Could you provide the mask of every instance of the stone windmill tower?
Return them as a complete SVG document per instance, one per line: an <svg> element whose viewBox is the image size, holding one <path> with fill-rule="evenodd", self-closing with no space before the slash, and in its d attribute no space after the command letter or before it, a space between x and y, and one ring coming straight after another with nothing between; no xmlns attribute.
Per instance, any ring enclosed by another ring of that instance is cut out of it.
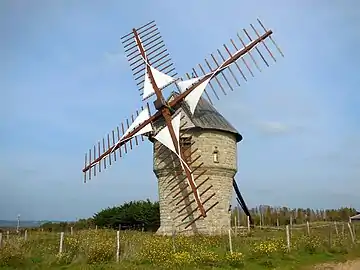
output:
<svg viewBox="0 0 360 270"><path fill-rule="evenodd" d="M236 193L238 202L248 216L250 215L234 179L237 169L237 144L243 137L214 109L210 94L211 89L214 98L220 100L215 88L219 89L226 95L225 87L231 90L240 86L240 81L254 75L251 66L261 71L258 60L270 65L264 56L264 52L277 61L265 41L270 40L273 46L284 56L272 38L273 30L267 30L261 22L257 20L262 30L262 34L251 24L253 36L245 29L243 38L237 33L238 43L230 38L231 46L223 45L223 49L217 49L217 54L210 54L212 59L205 59L206 68L200 64L190 72L194 76L178 77L154 20L135 29L121 38L138 89L143 100L153 97L153 103L148 102L128 118L90 148L85 155L85 162L83 170L85 182L107 168L147 138L154 143L154 173L158 176L161 214L161 225L158 233L170 234L175 230L187 233L221 233L230 226L230 206L233 187ZM177 92L172 93L169 98L165 99L166 89L176 86ZM137 165L141 170L141 164Z"/></svg>
<svg viewBox="0 0 360 270"><path fill-rule="evenodd" d="M233 187L233 180L237 170L237 143L241 141L242 137L236 129L205 99L201 98L193 114L191 114L187 105L183 103L177 108L175 113L182 113L181 126L180 146L186 153L186 158L192 169L199 168L193 173L199 184L208 179L206 185L200 186L199 190L200 194L210 187L215 191L214 196L206 203L213 205L218 202L205 219L200 219L193 223L190 228L185 228L188 222L182 222L182 219L191 220L196 218L193 204L188 200L179 201L177 197L181 197L192 191L187 188L183 190L183 186L176 183L181 181L184 175L177 157L167 148L162 149L160 143L154 140L154 172L158 179L160 211L161 226L158 230L159 234L171 235L174 230L184 233L218 234L228 230L230 225L230 211ZM164 125L163 121L159 121L154 124L159 129ZM173 184L167 183L172 179Z"/></svg>

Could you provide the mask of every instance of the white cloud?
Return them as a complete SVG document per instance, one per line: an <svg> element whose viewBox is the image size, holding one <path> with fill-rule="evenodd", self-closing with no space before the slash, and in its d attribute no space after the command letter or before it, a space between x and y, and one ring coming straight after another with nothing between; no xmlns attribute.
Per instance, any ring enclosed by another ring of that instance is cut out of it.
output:
<svg viewBox="0 0 360 270"><path fill-rule="evenodd" d="M289 126L283 123L275 121L264 121L266 122L261 122L257 124L260 130L266 133L279 134L281 134L289 132L290 130Z"/></svg>
<svg viewBox="0 0 360 270"><path fill-rule="evenodd" d="M125 54L121 52L105 52L104 54L104 58L106 62L106 63L115 64L113 63L117 64L119 63L123 64L127 63L127 60Z"/></svg>

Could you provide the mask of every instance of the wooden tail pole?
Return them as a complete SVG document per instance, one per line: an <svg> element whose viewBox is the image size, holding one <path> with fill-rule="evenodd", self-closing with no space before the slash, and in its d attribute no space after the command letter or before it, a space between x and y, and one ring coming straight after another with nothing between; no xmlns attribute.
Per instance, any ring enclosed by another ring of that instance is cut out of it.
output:
<svg viewBox="0 0 360 270"><path fill-rule="evenodd" d="M237 184L235 179L233 179L233 185L235 192L237 196L237 200L239 204L242 208L244 212L249 218L250 224L253 225L253 220L244 199L243 198Z"/></svg>

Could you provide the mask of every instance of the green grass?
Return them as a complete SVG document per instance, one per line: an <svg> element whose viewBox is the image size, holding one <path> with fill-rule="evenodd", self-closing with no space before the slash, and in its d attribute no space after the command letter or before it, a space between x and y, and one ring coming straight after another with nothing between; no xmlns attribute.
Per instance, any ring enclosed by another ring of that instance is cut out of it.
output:
<svg viewBox="0 0 360 270"><path fill-rule="evenodd" d="M342 231L340 226L337 235L333 226L326 225L320 228L311 228L311 235L307 235L306 227L294 229L291 234L291 251L287 251L287 244L285 230L253 230L250 234L244 233L232 236L233 254L229 250L229 240L227 235L221 236L193 236L189 237L178 235L174 238L153 235L149 233L133 232L121 232L120 239L120 261L116 263L116 232L111 230L90 230L74 232L72 236L66 232L63 247L63 253L59 256L59 243L60 237L59 233L29 232L27 241L21 236L11 235L8 241L3 235L3 246L0 250L0 269L68 269L72 270L89 269L211 269L246 269L250 270L265 269L299 269L316 263L334 261L341 261L360 255L360 245L352 243L348 229Z"/></svg>

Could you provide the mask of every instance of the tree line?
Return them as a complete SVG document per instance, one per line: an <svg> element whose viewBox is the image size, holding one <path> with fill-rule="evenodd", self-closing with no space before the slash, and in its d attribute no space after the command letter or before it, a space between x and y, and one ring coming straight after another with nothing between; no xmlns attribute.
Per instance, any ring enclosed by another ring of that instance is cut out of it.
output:
<svg viewBox="0 0 360 270"><path fill-rule="evenodd" d="M118 206L110 207L103 209L87 219L80 219L75 222L64 222L56 223L48 222L41 225L40 228L47 231L67 231L71 227L76 230L79 230L93 228L104 228L126 230L126 229L148 231L156 231L160 225L160 211L158 202L151 202L148 198L147 200L131 201Z"/></svg>
<svg viewBox="0 0 360 270"><path fill-rule="evenodd" d="M303 224L307 222L332 221L345 222L349 221L349 217L359 214L354 208L343 207L338 209L327 209L293 208L283 207L274 207L263 205L249 210L255 225L271 226L286 225L291 223L294 224ZM232 210L232 224L236 223L242 225L247 225L247 217L240 207L238 206Z"/></svg>
<svg viewBox="0 0 360 270"><path fill-rule="evenodd" d="M41 225L40 228L47 231L67 231L72 227L76 230L95 228L105 228L125 230L126 229L148 231L154 232L160 227L160 211L158 202L151 202L148 198L147 200L131 201L118 206L109 207L98 212L88 219L81 219L75 222L69 222L53 223L49 222ZM260 206L249 210L255 225L272 226L291 224L303 224L307 221L311 222L326 221L348 221L350 216L357 214L356 210L352 208L347 208L320 210L296 208L294 209L283 207ZM232 225L237 224L244 226L247 224L247 217L240 207L236 206L231 212L231 219Z"/></svg>

